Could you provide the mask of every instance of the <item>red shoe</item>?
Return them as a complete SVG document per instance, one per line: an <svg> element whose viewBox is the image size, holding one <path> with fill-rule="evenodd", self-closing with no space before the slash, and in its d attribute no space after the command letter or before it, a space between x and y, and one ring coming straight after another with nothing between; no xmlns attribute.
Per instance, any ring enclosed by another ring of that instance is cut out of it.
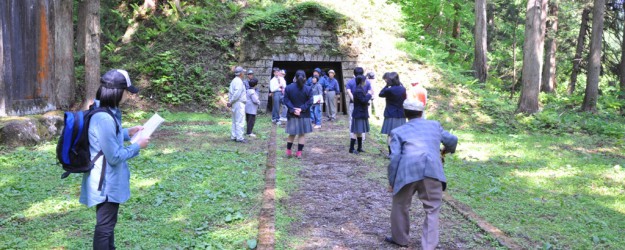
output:
<svg viewBox="0 0 625 250"><path fill-rule="evenodd" d="M286 155L287 157L291 157L292 155L292 151L289 149L286 150Z"/></svg>
<svg viewBox="0 0 625 250"><path fill-rule="evenodd" d="M296 154L297 159L298 158L302 158L302 151L297 151Z"/></svg>

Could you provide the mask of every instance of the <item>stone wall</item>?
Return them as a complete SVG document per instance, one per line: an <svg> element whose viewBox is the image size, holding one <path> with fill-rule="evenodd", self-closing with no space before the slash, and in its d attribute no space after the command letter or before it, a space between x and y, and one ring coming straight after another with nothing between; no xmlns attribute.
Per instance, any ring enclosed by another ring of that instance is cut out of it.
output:
<svg viewBox="0 0 625 250"><path fill-rule="evenodd" d="M244 36L241 46L240 62L242 66L255 72L255 77L259 80L259 84L257 88L261 101L261 112L266 111L262 107L266 107L269 90L269 82L272 76L272 68L274 61L328 62L341 62L345 82L353 77L353 69L358 66L358 58L359 50L358 46L348 46L339 41L349 41L339 36L335 25L327 23L319 17L311 16L304 20L298 29L297 35L284 31L275 31L258 34L253 31L248 31Z"/></svg>

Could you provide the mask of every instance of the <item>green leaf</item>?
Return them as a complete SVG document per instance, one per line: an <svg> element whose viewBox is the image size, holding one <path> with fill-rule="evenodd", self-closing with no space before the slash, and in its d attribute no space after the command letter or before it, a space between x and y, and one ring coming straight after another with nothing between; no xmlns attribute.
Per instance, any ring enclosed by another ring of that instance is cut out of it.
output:
<svg viewBox="0 0 625 250"><path fill-rule="evenodd" d="M599 237L595 236L592 236L592 240L594 244L599 244L600 242L600 241Z"/></svg>
<svg viewBox="0 0 625 250"><path fill-rule="evenodd" d="M233 219L231 214L228 214L225 219L225 222L231 222Z"/></svg>
<svg viewBox="0 0 625 250"><path fill-rule="evenodd" d="M257 240L255 239L250 239L248 240L247 241L247 245L249 248L250 249L255 249L257 246Z"/></svg>

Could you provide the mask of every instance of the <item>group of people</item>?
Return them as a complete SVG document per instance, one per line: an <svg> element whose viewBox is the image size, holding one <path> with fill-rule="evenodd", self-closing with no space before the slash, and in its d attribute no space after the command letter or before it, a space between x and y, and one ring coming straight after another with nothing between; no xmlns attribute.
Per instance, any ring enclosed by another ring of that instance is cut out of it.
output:
<svg viewBox="0 0 625 250"><path fill-rule="evenodd" d="M260 102L258 93L255 88L258 83L252 70L247 70L247 78L244 77L246 71L239 66L234 69L235 76L232 80L229 87L227 107L232 108L233 114L232 118L231 139L232 141L244 143L247 142L243 132L246 124L245 136L256 137L253 130ZM333 69L328 70L327 74L317 67L308 79L302 71L297 71L303 74L305 86L310 88L313 101L309 106L309 111L307 114L313 128L321 128L322 122L322 105L326 104L327 117L327 121L332 121L336 120L337 109L336 106L336 98L340 93L340 89L339 84L335 77L336 73ZM269 97L272 102L272 122L280 125L287 121L288 113L288 107L285 102L284 98L287 85L285 78L286 73L284 69L272 68L273 76L269 83ZM296 73L292 83L297 84L297 80L298 74Z"/></svg>
<svg viewBox="0 0 625 250"><path fill-rule="evenodd" d="M393 193L391 215L391 236L385 237L384 241L401 246L407 246L409 242L409 232L410 224L409 211L413 195L417 193L425 211L421 241L422 249L435 249L439 241L439 215L442 202L442 194L446 187L446 178L444 174L442 157L448 153L455 153L458 138L444 130L439 122L425 119L425 109L427 101L427 91L416 81L408 91L401 82L397 72L389 72L382 75L386 85L377 96L385 99L384 118L381 133L387 135L389 165L388 170L389 192ZM286 150L286 157L296 156L300 159L306 140L305 135L313 131L313 125L318 128L321 126L321 106L324 94L326 101L333 98L340 91L332 70L327 79L320 76L321 70L316 68L312 76L307 79L304 70L299 70L295 73L294 84L285 85L284 72L274 68L274 77L269 84L274 103L272 118L273 122L279 122L281 118L286 116L286 125L285 130L288 135ZM350 141L349 152L356 154L364 152L363 145L364 135L369 132L370 103L375 94L370 83L375 77L374 73L365 75L363 68L357 66L354 70L354 78L346 83L346 94L349 99L348 113L350 117ZM283 104L286 115L280 116L278 103ZM329 120L335 119L335 113L328 107ZM297 151L293 154L293 146L297 137ZM440 149L442 143L444 148Z"/></svg>
<svg viewBox="0 0 625 250"><path fill-rule="evenodd" d="M423 249L435 249L439 240L439 214L442 201L442 193L446 188L447 181L444 173L442 158L445 154L455 152L458 138L443 129L438 121L423 119L427 100L427 92L417 82L407 91L400 81L398 73L390 72L382 77L386 84L378 96L386 99L382 133L388 135L389 164L388 169L389 192L393 193L391 215L391 236L386 237L384 241L401 246L408 246L410 225L409 212L413 194L417 193L426 213L421 240ZM93 249L115 249L114 234L120 204L126 202L130 198L129 171L127 160L137 156L149 143L150 138L142 138L128 145L124 145L124 141L129 141L130 137L142 130L141 126L121 129L121 112L119 108L129 94L137 93L138 89L132 85L127 71L117 69L106 72L101 78L101 85L97 92L94 106L109 110L93 114L89 123L88 132L93 169L83 175L80 197L80 202L90 207L96 206L96 224L93 239ZM327 79L318 76L320 70L307 79L304 70L296 71L293 84L286 84L283 70L274 69L274 77L270 83L270 89L275 106L284 105L282 115L279 106L276 113L272 112L272 119L275 123L286 121L285 131L288 135L286 155L301 157L306 141L305 135L313 130L312 116L317 117L315 105L321 105L318 95L325 95L326 102L340 91L332 70L328 71ZM232 108L233 118L231 139L238 142L245 142L243 135L243 117L246 117L248 127L246 134L251 137L259 103L258 93L254 90L259 81L253 77L253 71L246 71L240 67L235 67L235 77L230 84L228 106ZM349 98L350 130L351 135L349 152L357 154L364 151L362 146L364 134L370 131L368 106L374 95L371 85L361 67L354 69L354 78L346 84L346 93ZM297 149L295 154L291 151L297 137ZM329 120L335 119L336 111L329 113Z"/></svg>

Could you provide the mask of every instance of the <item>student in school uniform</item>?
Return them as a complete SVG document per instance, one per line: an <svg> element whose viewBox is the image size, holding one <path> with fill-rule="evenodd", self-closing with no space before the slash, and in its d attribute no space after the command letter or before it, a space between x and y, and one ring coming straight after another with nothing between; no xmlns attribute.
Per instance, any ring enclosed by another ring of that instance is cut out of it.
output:
<svg viewBox="0 0 625 250"><path fill-rule="evenodd" d="M350 130L356 137L356 139L350 137L350 147L349 152L351 153L358 154L364 151L362 146L363 140L363 134L368 133L370 129L369 128L369 116L368 109L369 101L371 100L373 91L371 89L365 90L366 83L366 79L364 75L360 75L355 78L355 82L356 86L353 92L354 101L353 105L354 107L352 113L352 120ZM357 150L353 149L357 140L358 146Z"/></svg>
<svg viewBox="0 0 625 250"><path fill-rule="evenodd" d="M248 80L249 88L246 92L247 97L247 101L245 106L246 118L246 135L250 137L255 137L257 136L253 133L253 129L255 124L257 112L260 102L258 94L255 88L258 82L259 81L255 78Z"/></svg>
<svg viewBox="0 0 625 250"><path fill-rule="evenodd" d="M399 79L399 76L395 71L384 75L386 86L379 92L379 97L386 99L386 106L384 112L384 120L381 133L387 135L387 144L390 156L391 153L390 144L390 131L406 123L406 119L403 108L403 104L407 97L406 90L402 85Z"/></svg>
<svg viewBox="0 0 625 250"><path fill-rule="evenodd" d="M346 96L350 101L347 108L350 122L349 127L353 127L351 123L353 119L354 101L354 93L357 86L356 79L359 75L364 77L364 69L361 67L357 67L353 70L354 78L347 81L345 86L346 92ZM370 83L367 79L363 87L365 92L371 92L372 96L374 93ZM350 139L357 139L355 134L350 132ZM362 139L364 140L366 134L362 134Z"/></svg>
<svg viewBox="0 0 625 250"><path fill-rule="evenodd" d="M292 148L296 135L298 138L298 147L295 155L298 159L302 157L302 153L305 143L305 134L312 132L312 127L310 117L310 107L312 104L312 92L310 87L306 86L306 78L304 70L298 70L296 73L296 83L288 85L285 90L284 97L284 102L288 110L286 127L284 131L288 134L286 155L291 158L292 154Z"/></svg>
<svg viewBox="0 0 625 250"><path fill-rule="evenodd" d="M93 169L83 175L79 202L90 207L96 206L96 222L93 239L93 249L115 249L114 230L117 223L119 206L130 198L130 171L126 161L139 155L140 150L146 148L149 142L149 138L142 138L132 144L125 146L123 141L129 141L133 135L144 128L140 126L125 129L121 129L120 105L126 100L126 96L130 93L137 93L138 89L132 85L128 73L124 70L117 69L106 72L101 78L101 85L99 89L98 107L108 109L113 115L106 112L101 112L94 114L90 121L88 132L91 158L94 162Z"/></svg>
<svg viewBox="0 0 625 250"><path fill-rule="evenodd" d="M317 101L312 103L311 112L311 120L313 124L314 122L314 127L312 128L321 128L322 112L323 89L321 85L321 83L319 83L319 79L317 76L313 76L311 82L311 86L313 98L313 101L315 96L319 97Z"/></svg>

